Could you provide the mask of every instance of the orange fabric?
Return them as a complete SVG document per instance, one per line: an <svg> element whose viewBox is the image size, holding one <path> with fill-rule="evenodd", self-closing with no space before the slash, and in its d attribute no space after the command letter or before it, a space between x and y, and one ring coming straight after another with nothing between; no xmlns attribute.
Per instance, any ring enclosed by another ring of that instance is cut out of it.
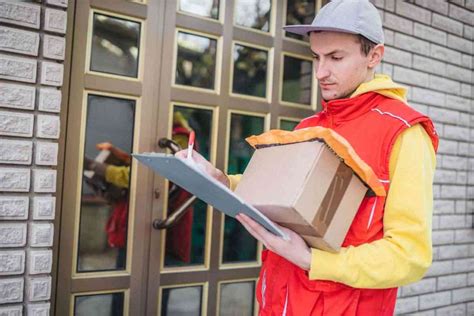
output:
<svg viewBox="0 0 474 316"><path fill-rule="evenodd" d="M374 192L378 196L386 196L386 192L384 187L370 166L361 159L346 139L331 129L319 126L314 127L310 127L293 131L276 130L272 130L257 136L251 136L245 139L251 146L255 148L259 146L276 144L281 145L296 143L321 139L359 176Z"/></svg>

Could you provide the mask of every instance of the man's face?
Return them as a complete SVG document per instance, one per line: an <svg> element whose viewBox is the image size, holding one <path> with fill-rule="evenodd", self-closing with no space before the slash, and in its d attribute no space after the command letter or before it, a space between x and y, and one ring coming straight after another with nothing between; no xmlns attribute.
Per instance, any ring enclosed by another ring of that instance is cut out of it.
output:
<svg viewBox="0 0 474 316"><path fill-rule="evenodd" d="M315 75L319 82L320 88L323 99L328 100L339 99L347 97L362 83L370 79L371 73L369 67L369 56L364 56L361 50L361 45L357 35L346 33L321 31L323 32L311 32L310 39L311 50L313 54Z"/></svg>

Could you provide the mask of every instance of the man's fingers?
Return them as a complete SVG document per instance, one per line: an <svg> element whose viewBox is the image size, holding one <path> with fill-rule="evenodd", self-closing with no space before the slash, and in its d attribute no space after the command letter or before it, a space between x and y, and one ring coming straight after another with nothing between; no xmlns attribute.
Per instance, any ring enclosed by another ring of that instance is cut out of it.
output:
<svg viewBox="0 0 474 316"><path fill-rule="evenodd" d="M250 226L248 222L244 217L243 219L242 214L238 214L236 217L236 218L244 227L252 236L261 242L268 248L268 245L264 237L265 236L263 236L251 226Z"/></svg>
<svg viewBox="0 0 474 316"><path fill-rule="evenodd" d="M176 158L177 157L182 158L186 158L187 156L187 150L182 150L175 153Z"/></svg>
<svg viewBox="0 0 474 316"><path fill-rule="evenodd" d="M244 214L240 214L244 219L250 227L262 236L267 242L268 243L273 243L278 241L281 239L270 232L261 225L252 219L248 216Z"/></svg>
<svg viewBox="0 0 474 316"><path fill-rule="evenodd" d="M251 235L260 240L262 239L262 237L258 232L254 230L242 216L242 214L238 214L236 217L236 218L246 229Z"/></svg>
<svg viewBox="0 0 474 316"><path fill-rule="evenodd" d="M247 230L254 232L254 234L259 237L255 237L262 242L269 249L273 247L273 243L277 242L277 237L272 234L273 233L268 232L265 228L255 221L246 215L241 213L241 214L237 215L240 217L240 222L244 225Z"/></svg>

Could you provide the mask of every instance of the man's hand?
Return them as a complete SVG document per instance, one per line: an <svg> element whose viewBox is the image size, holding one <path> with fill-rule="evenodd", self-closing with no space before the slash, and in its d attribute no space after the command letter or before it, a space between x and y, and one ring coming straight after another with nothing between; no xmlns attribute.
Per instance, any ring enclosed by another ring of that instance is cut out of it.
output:
<svg viewBox="0 0 474 316"><path fill-rule="evenodd" d="M264 244L267 249L278 254L301 268L309 271L311 263L311 250L300 236L291 230L283 227L279 227L288 235L289 239L288 241L269 232L262 226L243 213L236 215L236 218L247 230L251 235Z"/></svg>
<svg viewBox="0 0 474 316"><path fill-rule="evenodd" d="M208 161L201 155L197 152L193 150L192 157L192 158L196 164L200 166L202 170L203 170L212 177L214 178L225 185L225 186L229 187L230 185L229 181L226 175L220 170L216 168ZM187 157L187 149L185 149L175 153L175 156L180 158L182 159L186 159Z"/></svg>

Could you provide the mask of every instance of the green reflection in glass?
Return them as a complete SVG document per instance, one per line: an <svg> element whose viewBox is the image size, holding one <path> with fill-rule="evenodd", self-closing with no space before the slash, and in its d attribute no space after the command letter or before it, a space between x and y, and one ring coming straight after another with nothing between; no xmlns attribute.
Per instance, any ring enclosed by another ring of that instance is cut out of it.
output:
<svg viewBox="0 0 474 316"><path fill-rule="evenodd" d="M234 63L233 68L233 78L232 91L235 93L259 97L266 97L267 74L268 62L268 52L264 50L258 49L236 44L234 47L233 56Z"/></svg>
<svg viewBox="0 0 474 316"><path fill-rule="evenodd" d="M302 59L289 56L284 56L283 80L282 101L302 104L311 105L312 87L312 62L307 60Z"/></svg>
<svg viewBox="0 0 474 316"><path fill-rule="evenodd" d="M177 41L178 48L177 53L176 77L175 82L177 84L209 89L214 89L215 84L216 62L217 40L202 36L200 36L183 32L178 32Z"/></svg>
<svg viewBox="0 0 474 316"><path fill-rule="evenodd" d="M131 165L131 159L130 154L133 147L133 139L135 108L135 100L130 100L89 94L88 98L83 176L80 213L79 240L77 259L77 272L86 272L116 270L125 270L126 258L129 197L129 181Z"/></svg>
<svg viewBox="0 0 474 316"><path fill-rule="evenodd" d="M205 257L206 225L207 223L207 209L208 205L201 200L196 200L188 209L183 217L178 221L176 225L166 230L166 243L165 266L177 266L203 264ZM210 158L212 130L212 111L181 106L175 106L173 116L172 137L175 142L179 144L182 148L186 148L190 131L194 130L196 134L194 149L204 156L207 160ZM172 213L193 195L170 182L168 193L168 216Z"/></svg>
<svg viewBox="0 0 474 316"><path fill-rule="evenodd" d="M192 287L187 287L169 288L163 289L162 295L161 312L161 316L180 316L184 315L189 316L197 316L201 315L202 305L202 286L196 286Z"/></svg>
<svg viewBox="0 0 474 316"><path fill-rule="evenodd" d="M255 282L238 282L236 283L225 283L221 285L220 297L219 312L219 316L228 316L239 315L243 316L248 315L250 316L253 315L254 307L254 302Z"/></svg>
<svg viewBox="0 0 474 316"><path fill-rule="evenodd" d="M282 119L280 122L280 127L278 127L282 130L293 131L294 129L298 124L298 122L296 121L286 120Z"/></svg>
<svg viewBox="0 0 474 316"><path fill-rule="evenodd" d="M95 71L136 78L138 75L138 68L140 32L141 27L140 23L96 13L93 18L93 31L90 70Z"/></svg>
<svg viewBox="0 0 474 316"><path fill-rule="evenodd" d="M290 25L311 24L315 16L316 0L287 0L287 8L286 25ZM290 33L286 32L285 36L296 39L301 40L307 39L309 37Z"/></svg>
<svg viewBox="0 0 474 316"><path fill-rule="evenodd" d="M231 116L231 120L228 159L228 174L239 174L243 173L252 155L254 150L244 139L249 136L261 134L264 130L264 118L234 113ZM224 236L223 259L224 263L251 261L256 261L257 251L257 242L245 229L238 221L231 217L225 216Z"/></svg>
<svg viewBox="0 0 474 316"><path fill-rule="evenodd" d="M178 5L180 11L200 16L214 19L218 19L219 15L219 0L179 0Z"/></svg>
<svg viewBox="0 0 474 316"><path fill-rule="evenodd" d="M124 314L124 292L119 292L117 293L100 294L92 295L84 295L76 296L74 302L74 316L89 316L93 315L100 316L119 316Z"/></svg>
<svg viewBox="0 0 474 316"><path fill-rule="evenodd" d="M235 21L236 25L255 29L267 32L270 30L270 24L272 4L271 0L236 0L234 13Z"/></svg>

